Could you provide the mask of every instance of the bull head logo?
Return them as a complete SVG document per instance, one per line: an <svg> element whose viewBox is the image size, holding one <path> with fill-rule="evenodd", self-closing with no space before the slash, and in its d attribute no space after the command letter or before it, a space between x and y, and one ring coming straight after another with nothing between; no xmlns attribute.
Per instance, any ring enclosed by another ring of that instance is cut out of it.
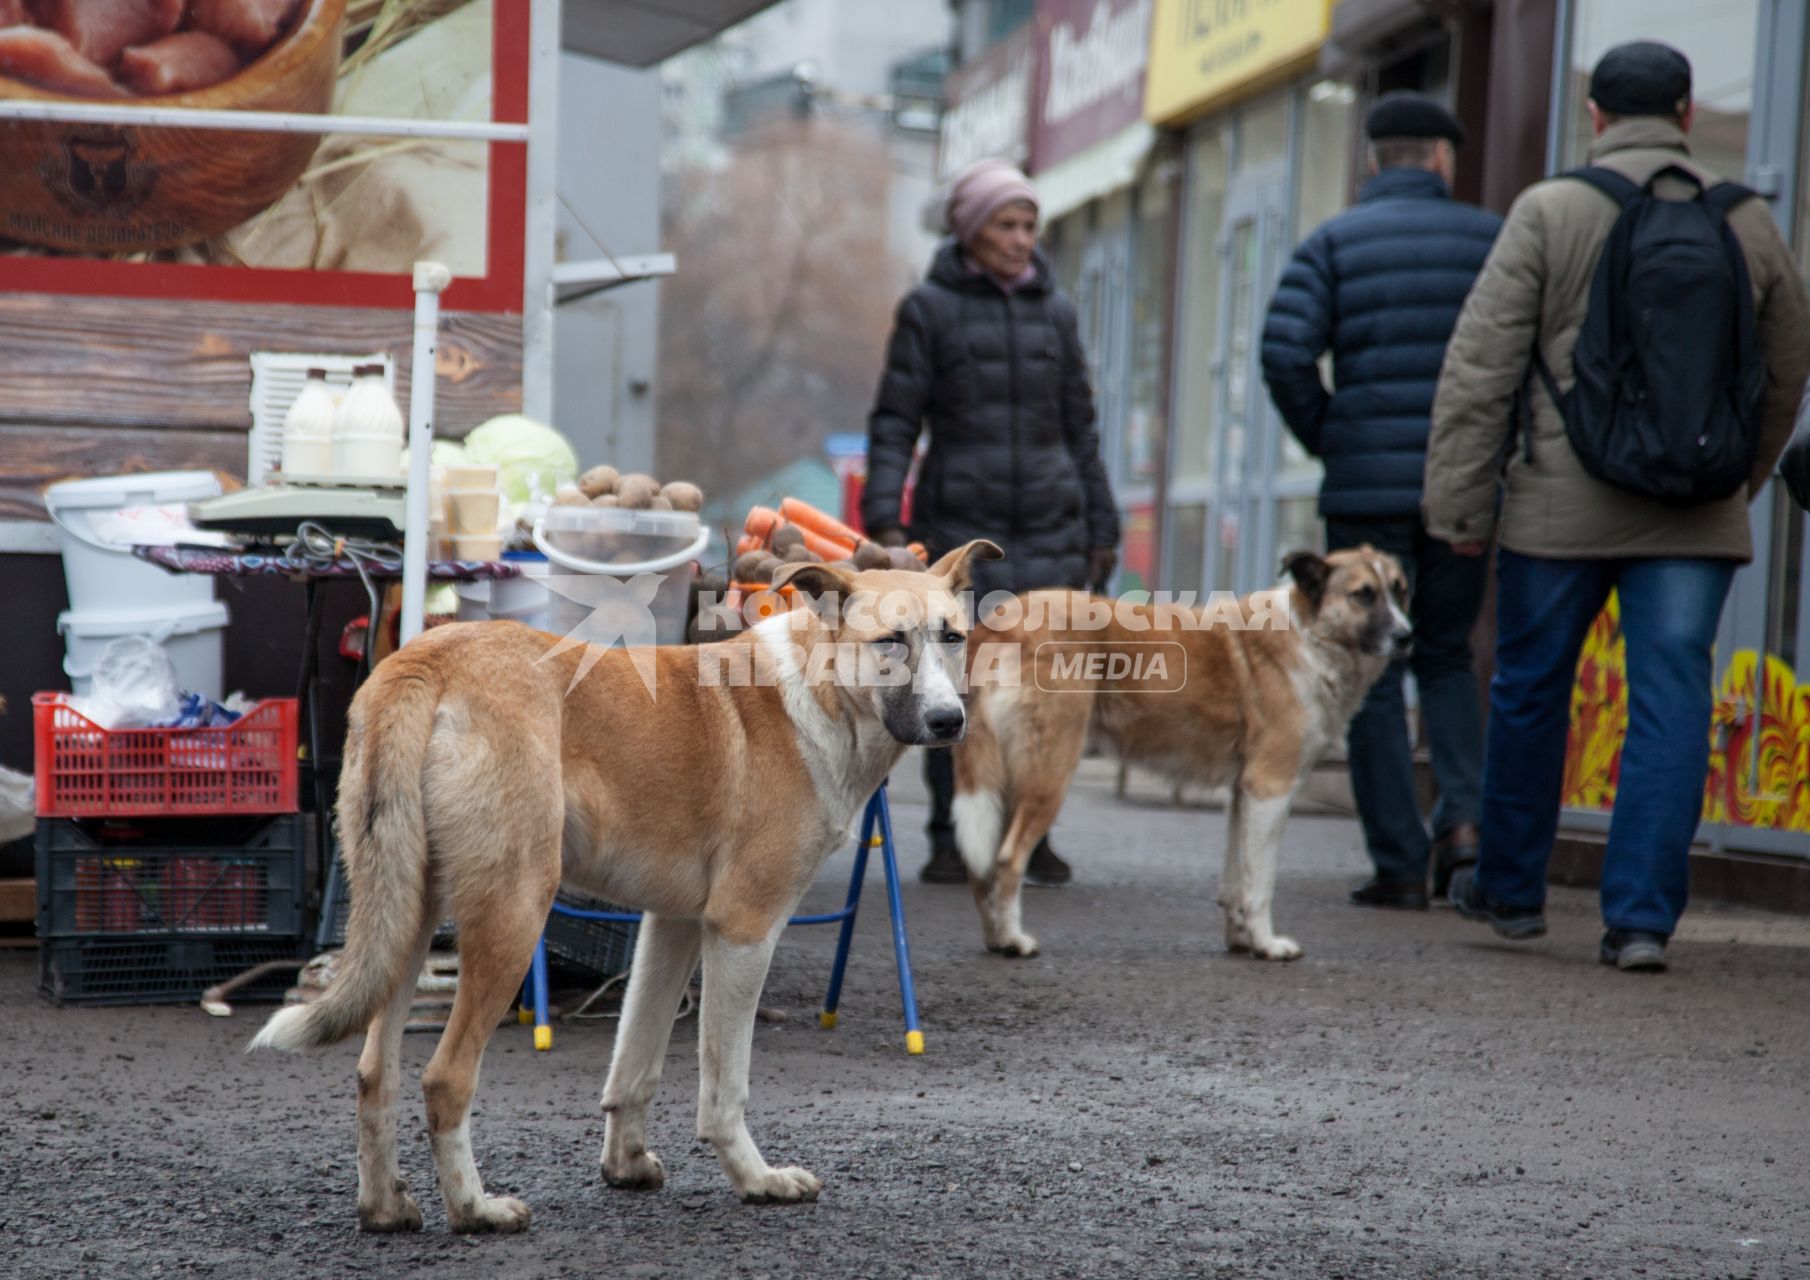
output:
<svg viewBox="0 0 1810 1280"><path fill-rule="evenodd" d="M128 216L150 193L156 178L155 166L135 160L136 143L125 131L110 129L76 129L64 135L59 149L46 160L42 174L55 197L74 212Z"/></svg>

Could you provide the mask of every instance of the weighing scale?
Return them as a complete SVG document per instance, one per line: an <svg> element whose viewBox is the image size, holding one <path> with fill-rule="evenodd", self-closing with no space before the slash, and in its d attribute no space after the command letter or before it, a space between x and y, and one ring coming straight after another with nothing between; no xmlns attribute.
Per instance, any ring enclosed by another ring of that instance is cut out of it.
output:
<svg viewBox="0 0 1810 1280"><path fill-rule="evenodd" d="M299 523L314 520L338 535L393 541L402 537L405 527L406 477L278 475L280 482L189 503L189 518L199 527L266 538L292 538Z"/></svg>

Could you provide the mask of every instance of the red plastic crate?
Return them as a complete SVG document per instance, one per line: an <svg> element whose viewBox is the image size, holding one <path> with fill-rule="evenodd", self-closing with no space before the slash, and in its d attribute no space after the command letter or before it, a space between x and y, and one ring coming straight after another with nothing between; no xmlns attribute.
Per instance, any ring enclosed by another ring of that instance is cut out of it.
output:
<svg viewBox="0 0 1810 1280"><path fill-rule="evenodd" d="M38 693L33 699L37 814L50 818L294 813L298 809L297 702L292 698L263 699L233 725L196 729L164 728L107 730L68 706L66 693Z"/></svg>

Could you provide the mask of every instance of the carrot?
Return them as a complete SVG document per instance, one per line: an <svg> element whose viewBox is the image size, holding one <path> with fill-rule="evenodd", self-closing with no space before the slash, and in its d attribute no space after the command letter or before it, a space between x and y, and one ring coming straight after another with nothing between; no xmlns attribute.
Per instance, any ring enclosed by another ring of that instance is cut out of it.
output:
<svg viewBox="0 0 1810 1280"><path fill-rule="evenodd" d="M794 524L803 538L803 545L827 561L843 560L849 557L854 549L852 545L846 545L835 539L818 533L804 526Z"/></svg>
<svg viewBox="0 0 1810 1280"><path fill-rule="evenodd" d="M907 549L922 562L927 565L930 561L927 547L921 541L908 544Z"/></svg>
<svg viewBox="0 0 1810 1280"><path fill-rule="evenodd" d="M801 529L846 544L846 550L851 551L863 540L861 535L840 521L816 508L795 498L789 497L782 499L780 511L784 518Z"/></svg>
<svg viewBox="0 0 1810 1280"><path fill-rule="evenodd" d="M754 506L749 512L744 525L745 531L757 539L759 547L769 546L772 532L785 522L777 511L761 506Z"/></svg>
<svg viewBox="0 0 1810 1280"><path fill-rule="evenodd" d="M734 555L738 557L748 552L762 549L763 545L760 539L751 534L745 533L738 539Z"/></svg>

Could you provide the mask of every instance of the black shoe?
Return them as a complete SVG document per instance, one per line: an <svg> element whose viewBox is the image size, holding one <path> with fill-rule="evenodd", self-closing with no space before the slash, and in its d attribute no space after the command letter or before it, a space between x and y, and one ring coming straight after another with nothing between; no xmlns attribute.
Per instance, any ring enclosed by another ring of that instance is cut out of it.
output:
<svg viewBox="0 0 1810 1280"><path fill-rule="evenodd" d="M1409 910L1427 910L1429 905L1428 894L1423 886L1414 882L1396 881L1375 877L1349 895L1351 902L1356 905Z"/></svg>
<svg viewBox="0 0 1810 1280"><path fill-rule="evenodd" d="M1502 937L1516 941L1530 940L1546 934L1546 924L1542 910L1511 907L1489 898L1483 893L1474 876L1462 877L1462 890L1455 889L1451 900L1454 907L1464 919L1488 923Z"/></svg>
<svg viewBox="0 0 1810 1280"><path fill-rule="evenodd" d="M1030 883L1050 887L1065 885L1073 879L1073 868L1055 853L1046 839L1035 847L1027 863L1025 877Z"/></svg>
<svg viewBox="0 0 1810 1280"><path fill-rule="evenodd" d="M1602 963L1626 971L1660 972L1667 968L1665 954L1668 938L1659 934L1645 931L1610 929L1603 937L1599 951L1599 958Z"/></svg>
<svg viewBox="0 0 1810 1280"><path fill-rule="evenodd" d="M1480 835L1475 825L1461 822L1434 839L1432 847L1432 897L1446 900L1451 892L1453 874L1460 868L1474 866L1480 855Z"/></svg>
<svg viewBox="0 0 1810 1280"><path fill-rule="evenodd" d="M958 847L952 840L938 840L933 843L931 857L920 871L919 879L925 883L958 885L967 883L967 869Z"/></svg>

